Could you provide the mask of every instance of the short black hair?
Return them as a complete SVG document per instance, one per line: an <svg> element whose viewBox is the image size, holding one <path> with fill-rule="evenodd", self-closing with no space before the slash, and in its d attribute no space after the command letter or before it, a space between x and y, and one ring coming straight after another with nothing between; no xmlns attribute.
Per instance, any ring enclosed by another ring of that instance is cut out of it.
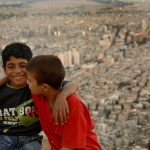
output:
<svg viewBox="0 0 150 150"><path fill-rule="evenodd" d="M30 47L23 43L15 42L17 43L12 43L8 45L5 45L7 46L3 49L1 54L2 58L3 65L4 67L6 66L6 62L10 59L11 56L13 56L17 58L22 58L27 60L28 61L32 58L32 54L33 55L31 50Z"/></svg>
<svg viewBox="0 0 150 150"><path fill-rule="evenodd" d="M62 82L65 76L65 70L63 65L61 61L57 56L51 55L39 55L33 58L28 62L26 67L27 71L32 72L34 76L37 81L37 82L39 85L45 83L49 85L53 88L57 90L60 88L61 88Z"/></svg>

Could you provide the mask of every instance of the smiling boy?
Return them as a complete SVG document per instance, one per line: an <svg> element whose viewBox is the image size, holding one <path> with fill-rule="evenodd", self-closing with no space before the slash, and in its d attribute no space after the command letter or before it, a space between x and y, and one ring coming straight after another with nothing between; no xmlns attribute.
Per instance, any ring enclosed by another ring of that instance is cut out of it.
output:
<svg viewBox="0 0 150 150"><path fill-rule="evenodd" d="M27 85L27 81L26 66L28 62L32 57L32 53L30 48L26 44L22 43L12 43L7 45L2 52L2 56L3 70L9 81L9 83L0 86L0 150L40 150L41 146L39 141L41 141L41 137L38 135L41 130L41 126L39 120L39 118L36 112L34 104L31 98L31 94L30 90ZM60 109L61 116L62 116L66 113L66 100L63 101L63 103L59 100L57 104ZM62 95L62 99L76 90L72 87L70 88L63 88L65 92L59 95L59 99ZM64 110L60 108L65 108Z"/></svg>

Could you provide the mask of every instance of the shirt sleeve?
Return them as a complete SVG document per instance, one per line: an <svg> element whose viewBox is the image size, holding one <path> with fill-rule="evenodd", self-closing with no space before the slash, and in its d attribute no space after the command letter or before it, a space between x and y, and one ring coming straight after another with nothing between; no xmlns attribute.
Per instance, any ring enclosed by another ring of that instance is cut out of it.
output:
<svg viewBox="0 0 150 150"><path fill-rule="evenodd" d="M62 83L61 87L63 87L70 81L64 80L63 80Z"/></svg>

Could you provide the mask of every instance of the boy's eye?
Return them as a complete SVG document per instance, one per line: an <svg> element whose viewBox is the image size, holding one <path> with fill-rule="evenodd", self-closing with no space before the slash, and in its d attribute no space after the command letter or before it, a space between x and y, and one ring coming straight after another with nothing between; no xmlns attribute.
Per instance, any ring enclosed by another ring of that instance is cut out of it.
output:
<svg viewBox="0 0 150 150"><path fill-rule="evenodd" d="M27 63L23 62L18 65L22 68L26 68Z"/></svg>
<svg viewBox="0 0 150 150"><path fill-rule="evenodd" d="M11 65L7 66L7 68L12 69L16 67L14 66Z"/></svg>
<svg viewBox="0 0 150 150"><path fill-rule="evenodd" d="M25 68L26 66L26 64L21 64L20 66L21 68Z"/></svg>

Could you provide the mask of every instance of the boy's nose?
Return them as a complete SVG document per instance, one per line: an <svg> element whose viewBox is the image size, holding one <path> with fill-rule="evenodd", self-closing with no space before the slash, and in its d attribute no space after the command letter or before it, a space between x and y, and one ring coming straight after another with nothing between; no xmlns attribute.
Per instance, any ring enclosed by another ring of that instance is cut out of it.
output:
<svg viewBox="0 0 150 150"><path fill-rule="evenodd" d="M22 71L22 69L20 67L16 67L15 72L17 72L17 73Z"/></svg>

